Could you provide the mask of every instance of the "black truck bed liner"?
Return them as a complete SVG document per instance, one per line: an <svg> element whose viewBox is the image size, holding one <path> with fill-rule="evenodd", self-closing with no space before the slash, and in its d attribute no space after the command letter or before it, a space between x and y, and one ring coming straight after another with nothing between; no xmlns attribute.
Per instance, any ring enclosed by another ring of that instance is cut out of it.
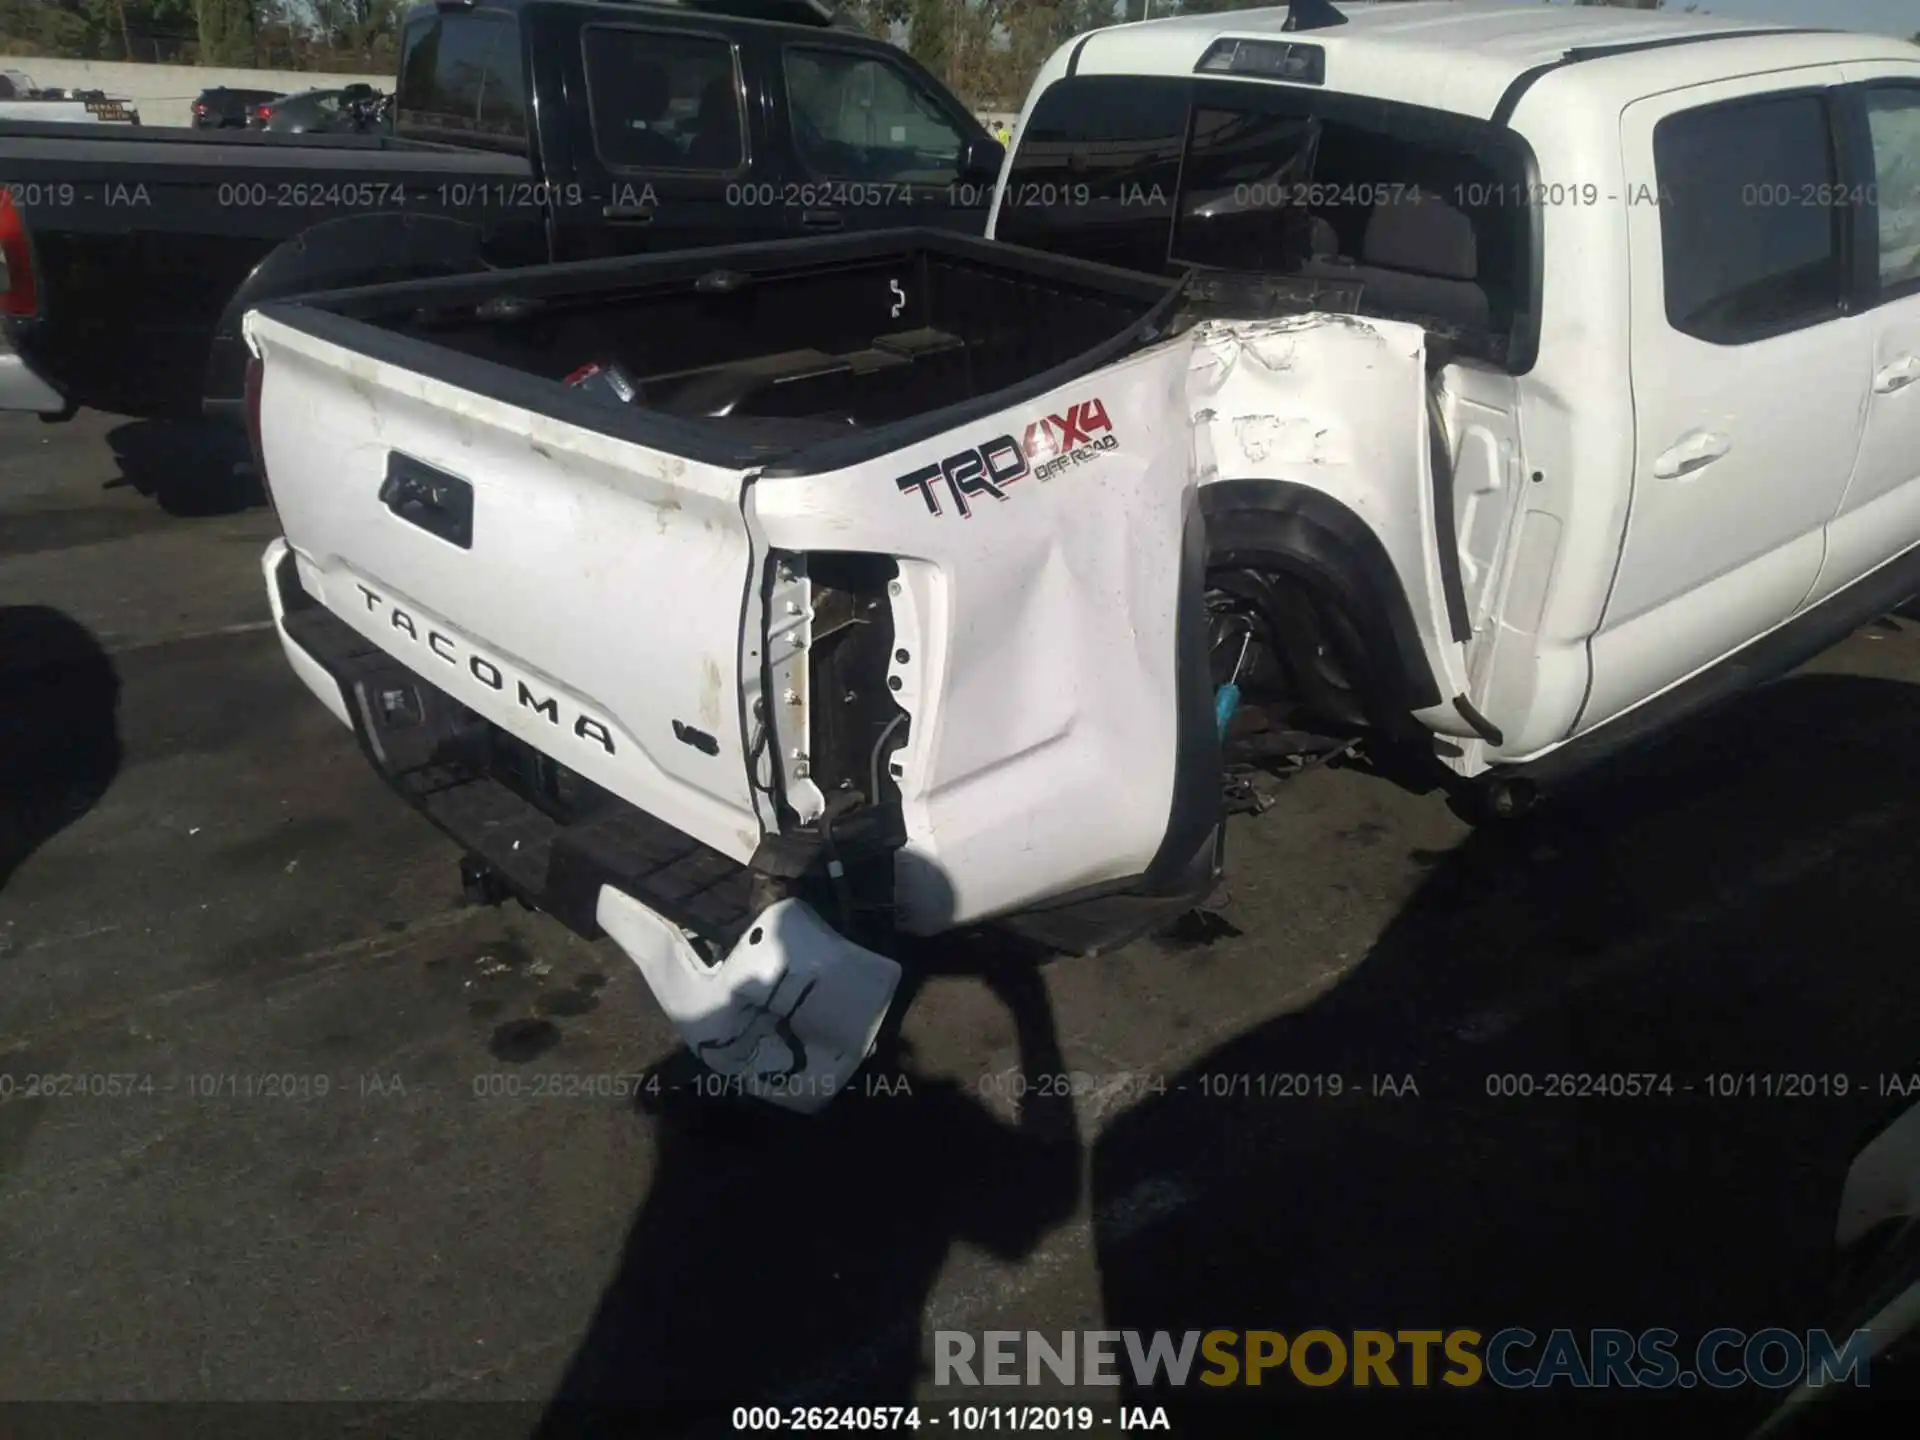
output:
<svg viewBox="0 0 1920 1440"><path fill-rule="evenodd" d="M1179 282L940 231L913 229L409 282L311 296L264 312L373 357L571 421L624 434L699 461L744 464L835 438L834 463L911 442L911 428L937 411L936 430L964 421L967 407L1001 408L1030 386L1037 395L1073 368L1097 365L1164 321ZM588 363L619 363L641 392L632 406L577 394L559 382Z"/></svg>

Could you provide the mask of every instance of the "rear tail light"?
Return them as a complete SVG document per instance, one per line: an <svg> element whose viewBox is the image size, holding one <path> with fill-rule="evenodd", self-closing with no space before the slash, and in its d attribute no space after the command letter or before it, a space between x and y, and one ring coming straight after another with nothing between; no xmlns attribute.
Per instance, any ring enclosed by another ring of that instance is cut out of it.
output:
<svg viewBox="0 0 1920 1440"><path fill-rule="evenodd" d="M245 414L246 426L255 468L269 505L277 516L277 511L265 461L261 422L261 405L264 376L263 362L255 355L249 359L245 382Z"/></svg>
<svg viewBox="0 0 1920 1440"><path fill-rule="evenodd" d="M11 195L6 189L0 187L0 315L31 317L38 311L35 279L25 226Z"/></svg>
<svg viewBox="0 0 1920 1440"><path fill-rule="evenodd" d="M254 112L254 119L261 121L265 121L271 118L273 111L270 106L262 105L257 108Z"/></svg>

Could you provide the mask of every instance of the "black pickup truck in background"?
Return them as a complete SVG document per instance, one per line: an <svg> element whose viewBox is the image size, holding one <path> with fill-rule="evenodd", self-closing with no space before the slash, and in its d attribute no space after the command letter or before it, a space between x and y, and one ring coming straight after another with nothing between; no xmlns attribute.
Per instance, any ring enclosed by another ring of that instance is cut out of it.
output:
<svg viewBox="0 0 1920 1440"><path fill-rule="evenodd" d="M1003 151L960 101L896 47L837 26L820 0L697 0L583 4L552 0L444 0L414 8L405 22L390 134L318 136L137 127L102 137L55 124L0 124L0 186L11 203L9 265L0 275L0 326L23 365L65 403L56 419L84 406L145 418L239 416L244 403L243 314L265 299L394 280L857 229L920 225L982 233Z"/></svg>

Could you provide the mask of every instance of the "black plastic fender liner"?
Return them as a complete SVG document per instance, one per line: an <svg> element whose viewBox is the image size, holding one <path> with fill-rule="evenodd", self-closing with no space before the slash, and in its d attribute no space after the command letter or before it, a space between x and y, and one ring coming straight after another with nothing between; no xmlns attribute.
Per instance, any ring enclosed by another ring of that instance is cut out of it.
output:
<svg viewBox="0 0 1920 1440"><path fill-rule="evenodd" d="M1176 719L1175 770L1167 828L1134 893L1160 894L1189 888L1198 857L1209 852L1223 818L1221 742L1215 712L1209 650L1209 621L1206 599L1206 577L1209 560L1209 525L1201 505L1191 500L1183 519L1175 657Z"/></svg>
<svg viewBox="0 0 1920 1440"><path fill-rule="evenodd" d="M204 411L220 418L239 418L248 354L240 328L246 312L267 301L308 293L393 281L477 273L490 268L482 258L482 232L477 226L441 215L372 212L327 220L290 239L261 259L229 300L214 333L202 390Z"/></svg>
<svg viewBox="0 0 1920 1440"><path fill-rule="evenodd" d="M1280 572L1298 578L1339 609L1361 638L1373 687L1382 702L1409 713L1439 705L1444 697L1427 660L1407 592L1381 540L1357 513L1326 494L1289 481L1265 480L1223 480L1202 487L1199 496L1209 535L1208 568Z"/></svg>

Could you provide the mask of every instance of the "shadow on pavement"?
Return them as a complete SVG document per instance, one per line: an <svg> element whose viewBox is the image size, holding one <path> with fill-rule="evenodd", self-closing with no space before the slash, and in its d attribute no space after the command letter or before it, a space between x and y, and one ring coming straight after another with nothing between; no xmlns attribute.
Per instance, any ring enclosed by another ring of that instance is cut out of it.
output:
<svg viewBox="0 0 1920 1440"><path fill-rule="evenodd" d="M688 1087L703 1069L683 1054L655 1111L657 1172L613 1280L538 1432L543 1436L625 1433L665 1436L733 1434L732 1407L744 1404L908 1405L921 1367L921 1323L930 1290L956 1240L980 1247L1005 1260L1022 1257L1076 1209L1082 1156L1067 1095L1040 1097L1032 1086L1016 1124L1001 1121L957 1083L918 1076L905 1049L889 1040L843 1095L815 1117L787 1113L755 1100L714 1100ZM956 940L914 956L893 1013L905 1013L916 981L942 971L976 973L1012 1014L1025 1076L1058 1073L1063 1063L1036 957L1008 945Z"/></svg>
<svg viewBox="0 0 1920 1440"><path fill-rule="evenodd" d="M119 768L121 752L117 723L118 680L112 661L88 630L63 613L45 606L0 607L0 892L20 864L36 849L97 803Z"/></svg>
<svg viewBox="0 0 1920 1440"><path fill-rule="evenodd" d="M1855 1151L1891 1106L1877 1091L1884 1073L1910 1070L1920 1007L1914 936L1920 929L1920 687L1852 677L1802 676L1754 694L1525 829L1478 832L1453 853L1416 856L1432 873L1363 962L1324 998L1220 1048L1114 1124L1094 1148L1093 1195L1107 1327L1122 1330L1471 1330L1665 1327L1680 1333L1680 1359L1712 1327L1805 1329L1825 1323L1834 1274L1831 1241L1841 1181ZM1324 1433L1362 1423L1367 1434L1590 1435L1679 1423L1693 1436L1741 1434L1767 1406L1766 1391L1502 1392L1437 1384L1415 1392L1405 1351L1392 1362L1401 1388L1305 1387L1279 1366L1259 1389L1162 1388L1127 1398L1167 1404L1181 1433ZM1637 1098L1553 1098L1552 1076L1671 1076L1672 1093ZM1849 1095L1786 1098L1780 1081L1734 1082L1735 1097L1710 1093L1713 1074L1847 1076ZM1375 1094L1374 1076L1411 1077L1419 1094ZM1326 1369L1330 1352L1314 1350L1309 1373ZM1532 1096L1489 1093L1531 1084Z"/></svg>
<svg viewBox="0 0 1920 1440"><path fill-rule="evenodd" d="M232 514L266 504L266 495L256 475L246 435L239 428L211 422L139 420L117 426L105 437L121 469L121 478L109 485L123 484L152 499L168 514L186 518Z"/></svg>

